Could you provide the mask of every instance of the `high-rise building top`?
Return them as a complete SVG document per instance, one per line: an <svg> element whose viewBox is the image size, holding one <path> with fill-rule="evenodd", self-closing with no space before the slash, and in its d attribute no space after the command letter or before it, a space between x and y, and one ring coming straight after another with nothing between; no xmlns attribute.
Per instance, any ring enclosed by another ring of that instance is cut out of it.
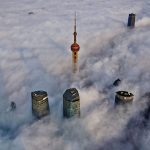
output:
<svg viewBox="0 0 150 150"><path fill-rule="evenodd" d="M128 27L129 27L133 28L135 25L135 17L136 15L132 13L130 15L129 13L128 22Z"/></svg>
<svg viewBox="0 0 150 150"><path fill-rule="evenodd" d="M126 91L118 91L117 93L116 91L115 103L118 104L125 103L123 104L128 103L129 103L133 101L134 95L133 94Z"/></svg>
<svg viewBox="0 0 150 150"><path fill-rule="evenodd" d="M65 100L69 101L73 101L71 102L78 100L79 100L79 94L76 88L70 88L72 89L67 89L64 94L63 96L65 99Z"/></svg>
<svg viewBox="0 0 150 150"><path fill-rule="evenodd" d="M48 96L46 91L36 91L32 92L32 97L36 98L37 101L41 101L41 99L46 98Z"/></svg>
<svg viewBox="0 0 150 150"><path fill-rule="evenodd" d="M64 117L71 118L69 117L78 116L79 118L80 114L80 99L79 94L77 90L78 89L72 88L71 89L67 89L64 94L63 97L63 113Z"/></svg>
<svg viewBox="0 0 150 150"><path fill-rule="evenodd" d="M116 94L124 97L130 97L135 96L133 94L126 91L119 91L115 93L118 93Z"/></svg>
<svg viewBox="0 0 150 150"><path fill-rule="evenodd" d="M47 92L43 91L33 91L35 92L31 92L32 102L32 111L35 116L39 118L44 117L42 116L48 115L50 110L49 109L48 97Z"/></svg>

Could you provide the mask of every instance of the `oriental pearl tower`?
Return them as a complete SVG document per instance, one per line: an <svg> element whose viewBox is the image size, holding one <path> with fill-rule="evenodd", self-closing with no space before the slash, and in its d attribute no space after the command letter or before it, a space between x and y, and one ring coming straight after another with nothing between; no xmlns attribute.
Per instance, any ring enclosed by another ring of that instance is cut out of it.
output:
<svg viewBox="0 0 150 150"><path fill-rule="evenodd" d="M74 42L71 46L72 55L72 59L73 73L79 72L78 71L78 54L80 47L77 43L77 39L76 24L76 14L75 12L74 26L74 34L73 32L74 38Z"/></svg>

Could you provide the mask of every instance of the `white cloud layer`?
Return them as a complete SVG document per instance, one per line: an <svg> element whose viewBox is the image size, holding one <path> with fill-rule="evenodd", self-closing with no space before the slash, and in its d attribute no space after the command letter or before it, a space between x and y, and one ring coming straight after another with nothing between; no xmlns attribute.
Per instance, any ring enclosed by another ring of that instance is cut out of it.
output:
<svg viewBox="0 0 150 150"><path fill-rule="evenodd" d="M140 124L141 117L137 114L145 108L147 99L141 97L146 93L150 91L150 65L149 61L150 51L150 2L147 0L128 0L124 1L120 0L103 1L97 0L93 1L89 0L79 1L81 0L71 1L67 0L63 1L59 0L54 1L42 0L32 1L34 0L16 0L12 1L6 0L4 1L0 0L0 5L0 95L0 150L97 150L101 149L108 150L149 150L150 137L149 122L147 127L140 129L141 125L137 126L136 121ZM81 119L62 120L62 96L65 90L71 87L75 87L79 90L81 101ZM51 115L39 120L34 120L31 111L31 91L43 89L48 92ZM76 78L71 72L71 53L70 46L73 41L73 19L75 10L77 13L77 20L78 42L81 48L79 53L80 71ZM134 102L126 113L123 108L114 108L114 98L116 90L126 90L131 92L135 95ZM126 28L128 13L136 13L136 24L135 28L131 30ZM16 111L12 112L7 111L11 101L15 101L17 105ZM122 80L121 84L117 87L111 87L112 83L118 78ZM136 118L134 123L130 126L130 122L132 122L132 118ZM29 16L28 12L35 12Z"/></svg>

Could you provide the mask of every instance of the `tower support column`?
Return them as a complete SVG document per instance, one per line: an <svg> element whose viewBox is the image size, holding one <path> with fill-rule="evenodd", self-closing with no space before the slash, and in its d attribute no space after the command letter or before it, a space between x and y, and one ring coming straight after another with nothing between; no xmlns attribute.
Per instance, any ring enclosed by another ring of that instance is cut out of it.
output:
<svg viewBox="0 0 150 150"><path fill-rule="evenodd" d="M72 60L73 72L75 73L79 71L78 62L78 52L72 52Z"/></svg>

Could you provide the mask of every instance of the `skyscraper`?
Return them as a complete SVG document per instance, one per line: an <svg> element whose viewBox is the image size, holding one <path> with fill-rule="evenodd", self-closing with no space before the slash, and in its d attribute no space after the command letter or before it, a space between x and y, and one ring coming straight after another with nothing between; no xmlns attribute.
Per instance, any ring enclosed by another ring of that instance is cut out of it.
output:
<svg viewBox="0 0 150 150"><path fill-rule="evenodd" d="M129 27L133 28L135 25L135 14L131 13L130 15L129 13L128 22L128 27Z"/></svg>
<svg viewBox="0 0 150 150"><path fill-rule="evenodd" d="M38 118L40 118L49 114L50 110L49 109L48 97L47 92L43 91L33 91L35 92L31 92L32 104L32 113Z"/></svg>
<svg viewBox="0 0 150 150"><path fill-rule="evenodd" d="M69 118L75 116L79 117L80 115L80 99L79 94L76 88L70 88L72 89L67 89L64 94L63 97L63 113L64 117Z"/></svg>
<svg viewBox="0 0 150 150"><path fill-rule="evenodd" d="M126 91L118 91L117 93L116 91L115 102L116 105L121 104L125 104L132 103L134 96L133 94Z"/></svg>

